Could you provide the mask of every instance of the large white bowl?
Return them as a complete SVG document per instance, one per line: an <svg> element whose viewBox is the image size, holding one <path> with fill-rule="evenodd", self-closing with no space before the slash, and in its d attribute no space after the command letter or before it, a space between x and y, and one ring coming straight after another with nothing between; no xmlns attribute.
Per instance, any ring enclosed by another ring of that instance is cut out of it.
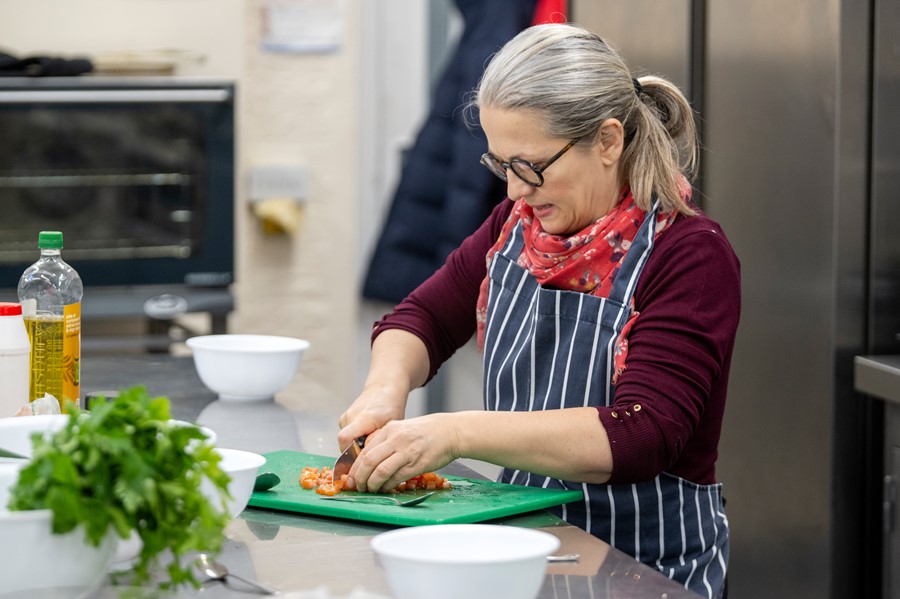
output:
<svg viewBox="0 0 900 599"><path fill-rule="evenodd" d="M540 591L546 570L546 558L558 549L560 543L558 538L546 532L500 525L480 524L445 524L399 529L379 534L372 539L371 545L385 570L390 587L397 599L419 599L425 595L430 599L495 599L501 597L520 599L534 599Z"/></svg>
<svg viewBox="0 0 900 599"><path fill-rule="evenodd" d="M254 484L260 468L267 462L265 457L255 453L235 449L215 448L221 457L220 468L232 478L228 486L231 498L227 503L226 508L229 515L234 519L244 510L252 493ZM204 480L200 489L214 505L220 505L221 498L213 485L208 480Z"/></svg>
<svg viewBox="0 0 900 599"><path fill-rule="evenodd" d="M188 338L186 344L192 351L195 364L200 379L208 388L217 393L222 400L262 400L271 398L292 380L300 364L303 353L309 348L309 342L298 338L267 335L222 334Z"/></svg>
<svg viewBox="0 0 900 599"><path fill-rule="evenodd" d="M11 593L29 590L63 587L91 587L100 583L113 562L117 542L114 533L110 533L98 547L90 545L80 527L67 534L61 535L53 534L51 525L52 511L41 510L12 512L0 509L0 579L3 592Z"/></svg>

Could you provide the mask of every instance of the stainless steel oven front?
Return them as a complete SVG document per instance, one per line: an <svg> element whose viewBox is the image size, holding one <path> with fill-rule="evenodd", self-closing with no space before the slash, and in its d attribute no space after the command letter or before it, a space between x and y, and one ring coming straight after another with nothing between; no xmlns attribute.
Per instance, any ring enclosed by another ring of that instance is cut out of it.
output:
<svg viewBox="0 0 900 599"><path fill-rule="evenodd" d="M14 289L23 270L37 258L36 238L40 230L62 230L65 238L64 258L78 270L85 284L84 318L143 313L149 317L164 320L192 310L212 313L222 329L224 315L234 307L229 288L234 279L234 238L235 88L232 81L166 78L75 77L34 79L0 78L0 289Z"/></svg>

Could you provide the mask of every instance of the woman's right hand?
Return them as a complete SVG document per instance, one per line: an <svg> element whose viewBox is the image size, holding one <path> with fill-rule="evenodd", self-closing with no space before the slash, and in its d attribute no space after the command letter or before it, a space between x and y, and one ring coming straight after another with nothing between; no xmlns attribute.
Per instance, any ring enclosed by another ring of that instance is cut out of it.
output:
<svg viewBox="0 0 900 599"><path fill-rule="evenodd" d="M361 436L370 434L392 420L398 420L404 417L408 393L402 390L384 385L374 385L366 387L360 395L340 417L339 422L341 429L338 435L338 443L341 450L347 447L355 439Z"/></svg>
<svg viewBox="0 0 900 599"><path fill-rule="evenodd" d="M429 360L426 347L418 337L404 330L390 329L380 333L373 342L370 368L362 393L340 417L339 422L341 429L338 435L338 444L342 451L357 437L370 434L392 420L398 420L404 417L409 392L425 383L429 372Z"/></svg>

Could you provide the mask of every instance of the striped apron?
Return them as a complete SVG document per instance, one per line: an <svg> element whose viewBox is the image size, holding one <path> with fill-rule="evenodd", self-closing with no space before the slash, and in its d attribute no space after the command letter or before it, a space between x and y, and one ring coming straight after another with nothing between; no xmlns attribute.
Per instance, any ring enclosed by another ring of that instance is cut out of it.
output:
<svg viewBox="0 0 900 599"><path fill-rule="evenodd" d="M524 244L521 224L517 224L503 248L495 254L489 269L488 319L485 334L484 367L484 397L486 410L527 411L589 406L609 406L613 400L614 345L629 316L635 285L653 247L656 205L642 225L624 259L607 299L578 292L542 288L533 276L515 262ZM503 469L499 481L539 487L583 490L584 501L554 508L557 515L638 559L701 595L712 599L721 596L728 557L728 525L721 498L721 485L699 485L664 472L652 480L635 484L591 484L560 480L528 472Z"/></svg>

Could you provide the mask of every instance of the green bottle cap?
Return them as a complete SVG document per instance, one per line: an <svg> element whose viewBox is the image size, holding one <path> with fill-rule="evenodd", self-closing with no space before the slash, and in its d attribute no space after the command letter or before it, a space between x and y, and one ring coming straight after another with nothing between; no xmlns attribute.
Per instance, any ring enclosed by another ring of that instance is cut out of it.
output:
<svg viewBox="0 0 900 599"><path fill-rule="evenodd" d="M59 249L63 248L63 234L59 231L40 231L38 239L38 245L39 249Z"/></svg>

